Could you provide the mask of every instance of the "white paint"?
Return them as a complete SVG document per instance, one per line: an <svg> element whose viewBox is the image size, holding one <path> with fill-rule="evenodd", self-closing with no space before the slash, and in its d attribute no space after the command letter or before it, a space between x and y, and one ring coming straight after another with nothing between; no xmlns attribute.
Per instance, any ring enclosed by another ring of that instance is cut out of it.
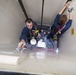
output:
<svg viewBox="0 0 76 75"><path fill-rule="evenodd" d="M76 75L76 34L72 36L71 33L71 28L73 27L76 33L76 1L74 0L73 1L71 4L71 7L72 5L74 9L73 14L73 22L72 26L63 36L63 38L61 38L60 43L60 47L59 51L60 49L59 57L58 59L54 57L48 57L44 59L39 60L34 58L32 59L30 58L26 60L20 64L16 66L1 64L0 63L0 68L1 72L3 70L8 70L12 71L21 72L26 73L24 72L36 73L41 74L41 73L45 74L49 74L54 73L62 75ZM0 0L0 48L1 52L3 50L10 50L10 51L15 49L17 45L18 41L19 43L18 39L21 33L22 27L23 29L25 22L24 24L25 17L23 13L21 7L20 9L19 3L15 0ZM45 0L44 17L44 21L42 22L46 23L53 24L53 22L57 13L58 13L63 6L66 1L67 0L56 0L58 1L50 0ZM41 16L41 2L42 4L41 0L22 0L23 2L29 17L33 18L33 20L34 20L40 24L41 20L40 22ZM68 12L67 13L68 15Z"/></svg>
<svg viewBox="0 0 76 75"><path fill-rule="evenodd" d="M5 64L9 64L10 66L10 64L13 65L17 65L19 60L19 56L17 56L5 55L0 54L0 65L1 63Z"/></svg>

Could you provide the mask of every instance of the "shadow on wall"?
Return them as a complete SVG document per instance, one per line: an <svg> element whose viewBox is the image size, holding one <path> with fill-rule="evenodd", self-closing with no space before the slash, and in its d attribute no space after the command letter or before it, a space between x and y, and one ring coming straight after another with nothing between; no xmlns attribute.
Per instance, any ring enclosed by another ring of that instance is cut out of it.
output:
<svg viewBox="0 0 76 75"><path fill-rule="evenodd" d="M1 70L0 75L37 75L35 74L30 74L24 73L26 74L14 72L6 72L2 71Z"/></svg>

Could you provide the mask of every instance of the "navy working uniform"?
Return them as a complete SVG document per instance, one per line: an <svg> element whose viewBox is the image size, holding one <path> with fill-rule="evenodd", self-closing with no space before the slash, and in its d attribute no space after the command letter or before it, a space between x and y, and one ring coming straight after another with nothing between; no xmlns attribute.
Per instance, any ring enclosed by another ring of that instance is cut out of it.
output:
<svg viewBox="0 0 76 75"><path fill-rule="evenodd" d="M19 39L21 42L22 39L26 41L30 42L31 38L32 40L33 34L33 30L36 30L37 29L37 25L33 25L32 29L30 31L27 27L27 26L23 28L21 35Z"/></svg>
<svg viewBox="0 0 76 75"><path fill-rule="evenodd" d="M64 25L59 25L58 22L60 18L60 16L62 15L58 14L57 15L54 22L54 31L51 30L50 34L46 37L49 39L49 38L53 38L54 34L56 34L62 27L63 29L62 28L60 35L58 32L57 37L57 41L59 41L60 36L71 27L72 23L72 20L70 18L68 21L65 25L65 27L63 28Z"/></svg>
<svg viewBox="0 0 76 75"><path fill-rule="evenodd" d="M32 37L36 36L32 34L34 33L32 31L37 29L37 25L34 25L30 31L27 27L27 26L23 28L20 38L20 42L22 39L26 41L26 46L28 46L26 47L31 46L30 41L32 38ZM44 33L43 32L39 32L39 34L42 36L39 38L35 37L37 38L35 38L37 42L41 39L46 43L46 48L53 48L53 44L52 40L47 39ZM37 45L33 46L34 47Z"/></svg>

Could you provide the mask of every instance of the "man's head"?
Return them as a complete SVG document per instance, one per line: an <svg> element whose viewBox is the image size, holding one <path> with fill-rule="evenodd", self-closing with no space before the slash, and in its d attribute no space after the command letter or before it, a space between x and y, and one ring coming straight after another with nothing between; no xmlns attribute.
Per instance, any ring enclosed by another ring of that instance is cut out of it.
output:
<svg viewBox="0 0 76 75"><path fill-rule="evenodd" d="M67 15L62 15L59 20L58 24L60 25L64 25L66 23L67 19Z"/></svg>
<svg viewBox="0 0 76 75"><path fill-rule="evenodd" d="M25 23L27 27L27 28L31 30L33 26L33 20L31 18L27 18L25 22Z"/></svg>

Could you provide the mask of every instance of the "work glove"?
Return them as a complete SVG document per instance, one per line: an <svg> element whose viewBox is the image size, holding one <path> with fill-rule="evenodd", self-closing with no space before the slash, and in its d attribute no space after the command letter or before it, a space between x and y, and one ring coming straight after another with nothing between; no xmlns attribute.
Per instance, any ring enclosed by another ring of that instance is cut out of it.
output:
<svg viewBox="0 0 76 75"><path fill-rule="evenodd" d="M74 10L72 6L71 8L69 5L68 10L69 13L73 11Z"/></svg>

